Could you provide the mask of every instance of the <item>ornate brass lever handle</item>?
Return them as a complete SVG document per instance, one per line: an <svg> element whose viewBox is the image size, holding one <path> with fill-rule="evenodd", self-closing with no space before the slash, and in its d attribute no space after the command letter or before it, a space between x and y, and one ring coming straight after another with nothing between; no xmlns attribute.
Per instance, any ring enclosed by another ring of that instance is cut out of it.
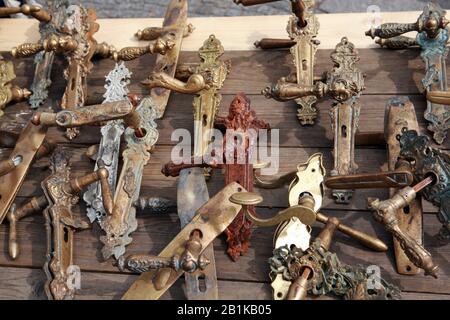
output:
<svg viewBox="0 0 450 320"><path fill-rule="evenodd" d="M16 227L19 220L34 213L44 210L48 205L48 201L46 197L47 196L33 197L30 201L18 208L14 205L12 205L6 217L9 222L9 254L12 259L16 259L20 253ZM87 186L97 181L100 181L102 190L103 203L107 213L111 214L112 210L113 202L112 194L107 181L108 175L108 171L102 167L101 169L82 177L73 179L63 185L62 190L68 194L77 194Z"/></svg>
<svg viewBox="0 0 450 320"><path fill-rule="evenodd" d="M376 220L384 225L388 231L392 233L394 237L398 240L405 253L414 265L425 270L425 274L437 278L438 267L433 263L431 255L427 250L399 228L396 212L409 204L416 196L417 192L418 192L433 182L432 178L427 178L413 187L406 187L397 192L393 197L385 201L381 201L378 199L369 198L368 201L369 206L374 212L374 216Z"/></svg>
<svg viewBox="0 0 450 320"><path fill-rule="evenodd" d="M121 256L118 262L119 267L122 271L126 268L132 271L142 273L151 270L156 270L166 268L171 268L178 272L181 271L192 273L200 269L204 269L210 262L208 258L201 254L202 250L202 245L199 240L201 233L199 230L194 230L186 243L184 252L180 255L175 255L171 258L161 257L150 255L132 255L125 259Z"/></svg>
<svg viewBox="0 0 450 320"><path fill-rule="evenodd" d="M203 76L199 74L194 74L190 76L186 82L181 81L175 78L169 76L165 73L162 72L158 73L153 73L146 81L146 86L149 88L155 88L159 87L164 88L175 91L180 93L184 93L189 94L196 93L206 88L206 82Z"/></svg>
<svg viewBox="0 0 450 320"><path fill-rule="evenodd" d="M53 35L46 39L42 42L36 43L28 43L22 44L12 49L11 53L13 57L20 58L28 57L34 55L41 51L52 52L68 52L76 50L78 46L78 42L70 36L59 36Z"/></svg>
<svg viewBox="0 0 450 320"><path fill-rule="evenodd" d="M7 160L5 160L0 162L0 176L7 174L12 171L23 161L23 157L21 155L17 155L12 158Z"/></svg>
<svg viewBox="0 0 450 320"><path fill-rule="evenodd" d="M147 53L152 54L158 53L164 55L175 46L174 42L168 38L166 39L158 39L152 43L147 46L143 47L127 47L123 48L117 52L113 52L113 59L116 61L122 60L123 61L128 61L133 60Z"/></svg>
<svg viewBox="0 0 450 320"><path fill-rule="evenodd" d="M262 227L268 227L277 225L282 222L290 219L296 216L304 225L312 225L316 219L316 214L314 211L314 199L308 195L299 201L299 205L292 206L280 212L274 217L267 219L263 219L256 217L250 213L247 207L256 205L262 202L263 198L259 195L255 193L246 192L234 193L230 198L231 202L242 206L243 211L246 217L256 225Z"/></svg>
<svg viewBox="0 0 450 320"><path fill-rule="evenodd" d="M14 14L22 13L22 14L31 16L35 18L41 22L47 23L51 21L52 17L50 13L38 6L25 4L19 7L15 7L7 8L9 7L1 8L0 9L0 16L6 16Z"/></svg>
<svg viewBox="0 0 450 320"><path fill-rule="evenodd" d="M47 200L45 196L41 196L32 198L31 201L17 208L15 204L12 205L9 212L7 213L6 217L9 223L8 249L10 257L14 260L18 257L20 253L20 249L17 237L17 222L24 217L28 216L45 209L48 204Z"/></svg>
<svg viewBox="0 0 450 320"><path fill-rule="evenodd" d="M132 113L133 109L133 105L127 100L111 102L98 105L94 105L73 110L64 110L57 113L50 113L44 112L35 114L32 119L33 124L37 125L52 126L57 126L67 128L78 127L84 125L96 124L107 121L124 118Z"/></svg>

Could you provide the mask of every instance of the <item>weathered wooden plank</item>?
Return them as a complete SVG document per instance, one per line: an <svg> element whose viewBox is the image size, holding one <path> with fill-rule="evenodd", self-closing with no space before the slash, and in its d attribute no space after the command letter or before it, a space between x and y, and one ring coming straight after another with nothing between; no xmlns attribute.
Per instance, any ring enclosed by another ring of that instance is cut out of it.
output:
<svg viewBox="0 0 450 320"><path fill-rule="evenodd" d="M343 235L337 234L331 250L337 252L341 261L350 264L375 265L380 267L382 276L399 286L404 290L418 292L450 293L450 289L448 285L450 269L450 262L448 258L450 251L450 245L438 247L432 237L438 232L440 225L435 217L427 214L424 219L425 231L425 246L431 253L435 261L442 269L438 280L422 275L411 277L396 274L392 249L384 254L370 251ZM272 239L274 228L255 230L252 240L252 245L247 255L234 264L225 253L226 246L223 237L215 241L214 246L219 278L223 280L255 281L268 282L268 271L267 259L271 256L272 248ZM7 225L0 225L0 266L15 266L39 268L43 265L45 258L45 234L42 216L35 216L23 220L18 226L22 253L16 261L11 261L7 255ZM134 241L128 248L128 253L158 253L176 234L179 223L175 214L164 216L142 216L138 219L139 227L133 235ZM119 272L110 262L100 262L100 245L98 238L100 232L96 226L93 229L80 232L75 235L75 252L74 261L84 271ZM324 212L341 218L343 222L360 230L377 235L392 248L391 236L387 234L379 224L374 221L368 212ZM269 215L269 210L259 210L261 215L265 216ZM314 229L314 235L321 229L317 225Z"/></svg>
<svg viewBox="0 0 450 320"><path fill-rule="evenodd" d="M23 299L42 300L46 299L43 289L45 278L44 272L40 269L0 267L0 299L8 299L13 300ZM83 272L81 275L81 289L77 291L76 299L81 300L107 300L118 299L124 294L128 287L137 277L136 275L113 274L90 272ZM218 282L220 299L227 300L272 300L271 289L269 283L253 282L222 281ZM411 292L403 292L401 298L411 300L450 300L450 295L442 294L421 293ZM183 280L179 279L174 285L161 299L185 299L182 287ZM323 299L333 299L332 296L320 298Z"/></svg>
<svg viewBox="0 0 450 320"><path fill-rule="evenodd" d="M424 65L420 58L420 51L416 49L395 51L380 49L359 49L361 58L357 66L366 74L365 83L366 89L363 94L384 94L388 95L403 94L419 94L422 90L421 80L424 74ZM260 94L261 90L268 85L289 74L292 67L292 58L287 50L277 50L267 51L259 50L257 51L227 51L222 58L231 60L232 69L221 91L224 94L234 94L244 89L249 94ZM154 57L146 55L139 59L127 62L127 66L133 73L130 89L137 93L145 93L144 88L139 85L140 81L146 78L151 71L154 64ZM94 64L93 72L88 77L89 94L103 93L104 77L114 66L114 62L110 60L96 60ZM17 76L16 82L21 85L28 85L32 82L33 62L32 58L22 59L14 59L9 53L3 52L5 59L12 59L14 63ZM53 84L49 94L53 98L60 99L62 89L65 85L62 70L64 66L62 59L57 58L52 73ZM330 58L331 50L322 50L317 51L315 70L316 75L320 76L324 72L331 70L333 64ZM181 52L179 63L199 63L198 54L194 52ZM336 38L336 45L340 39Z"/></svg>

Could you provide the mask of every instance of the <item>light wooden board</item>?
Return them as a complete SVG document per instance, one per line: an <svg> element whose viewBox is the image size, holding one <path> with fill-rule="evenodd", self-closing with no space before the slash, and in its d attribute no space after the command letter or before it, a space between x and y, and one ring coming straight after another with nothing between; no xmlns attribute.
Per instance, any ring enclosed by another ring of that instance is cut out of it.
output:
<svg viewBox="0 0 450 320"><path fill-rule="evenodd" d="M217 17L205 18L201 17L189 18L189 22L193 24L196 29L193 34L184 40L182 51L196 51L212 32L221 40L226 50L254 50L253 42L265 37L287 39L286 27L289 16L282 16L256 16L234 17ZM345 13L341 14L317 14L321 26L318 38L321 42L320 49L333 49L341 37L345 36L359 48L368 48L377 47L372 39L363 35L372 25L374 16L370 13ZM100 42L104 41L118 48L141 45L146 42L139 42L134 37L135 32L146 27L160 27L163 19L157 18L148 18L146 19L99 19L100 29L95 38ZM39 41L38 22L33 20L13 19L0 19L0 51L9 51L13 47L21 43ZM406 12L384 12L380 13L381 22L399 22L408 23L416 21L421 12L415 11Z"/></svg>

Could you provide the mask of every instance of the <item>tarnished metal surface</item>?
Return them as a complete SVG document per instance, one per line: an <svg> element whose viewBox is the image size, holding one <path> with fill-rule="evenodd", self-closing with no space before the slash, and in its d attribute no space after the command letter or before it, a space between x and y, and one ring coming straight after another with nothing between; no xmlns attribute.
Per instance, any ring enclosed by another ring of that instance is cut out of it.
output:
<svg viewBox="0 0 450 320"><path fill-rule="evenodd" d="M385 138L387 143L388 157L388 170L398 170L399 163L398 159L400 154L400 145L398 137L402 132L402 128L408 128L412 130L418 130L418 124L414 107L408 99L393 98L388 101L385 114ZM398 210L396 215L399 223L399 228L407 234L419 244L423 244L423 223L421 198L419 194L415 199L410 202L408 208ZM399 241L394 236L394 249L397 269L397 273L410 275L419 273L420 269L413 265L402 249ZM407 170L412 171L411 165L403 164L399 166L405 166ZM390 196L393 196L397 191L397 189L390 189Z"/></svg>
<svg viewBox="0 0 450 320"><path fill-rule="evenodd" d="M347 189L382 188L399 188L409 186L413 183L413 175L410 170L398 170L394 171L373 173L366 173L342 176L327 177L325 184L328 188L335 189L340 189L338 188Z"/></svg>
<svg viewBox="0 0 450 320"><path fill-rule="evenodd" d="M164 19L162 28L164 33L168 32L173 35L171 39L173 46L165 55L157 55L153 72L164 72L168 75L174 77L177 67L179 54L181 49L183 38L189 35L193 30L193 25L187 24L188 6L188 0L170 0ZM150 95L155 102L157 117L162 119L170 94L170 90L163 88L154 88L150 90ZM140 82L146 87L146 80Z"/></svg>
<svg viewBox="0 0 450 320"><path fill-rule="evenodd" d="M446 241L450 241L450 156L446 151L431 147L430 139L424 135L419 135L416 131L403 129L400 139L400 157L410 162L414 173L416 183L428 177L433 177L433 183L424 189L421 193L424 198L439 207L438 218L443 225L439 233L439 238Z"/></svg>
<svg viewBox="0 0 450 320"><path fill-rule="evenodd" d="M280 39L263 39L255 43L255 46L263 49L284 48L289 48L293 59L294 69L291 74L278 80L278 85L291 84L295 84L301 86L313 87L315 80L314 71L315 55L320 42L316 39L320 25L318 20L311 10L315 4L315 0L296 0L291 1L292 7L292 14L288 22L287 30L290 40ZM313 125L317 116L317 110L314 106L318 98L313 95L298 97L281 97L274 95L266 94L266 98L273 98L277 100L295 100L298 105L298 112L297 116L300 121L301 125ZM247 6L266 3L271 1L234 1Z"/></svg>
<svg viewBox="0 0 450 320"><path fill-rule="evenodd" d="M178 235L174 238L158 256L163 257L171 257L177 254L182 254L185 249L184 245L194 230L200 230L203 236L200 240L203 249L208 247L215 238L221 234L234 219L242 207L232 203L228 200L233 193L246 191L243 187L236 183L231 183L212 198L198 210L192 221L182 229ZM142 274L138 279L129 289L121 299L132 300L137 299L142 300L155 300L160 298L183 273L183 271L176 271L172 269L161 269L157 271L150 271Z"/></svg>
<svg viewBox="0 0 450 320"><path fill-rule="evenodd" d="M132 242L130 234L137 229L136 210L135 205L139 196L144 166L147 164L150 158L150 153L158 139L158 133L155 122L156 116L152 99L148 97L143 99L137 109L139 116L141 125L145 133L144 137L137 137L135 129L128 127L125 132L125 139L127 143L127 149L122 153L123 161L122 169L114 196L114 207L111 215L107 215L104 219L100 221L100 225L106 234L99 238L103 244L102 255L105 260L113 256L117 259L125 253L125 247Z"/></svg>
<svg viewBox="0 0 450 320"><path fill-rule="evenodd" d="M229 62L224 62L218 59L224 54L224 49L219 40L212 34L204 43L199 52L202 63L191 70L186 70L190 76L186 83L172 77L165 72L153 73L146 81L146 85L150 88L163 88L185 93L195 93L199 95L193 100L194 118L194 158L203 158L211 141L211 136L215 118L221 99L219 92L230 70ZM201 169L191 168L189 163L187 168L178 171L183 178L179 179L178 195L182 195L177 201L180 220L182 224L192 218L196 209L208 200L205 178ZM199 291L199 272L185 275L186 281L186 294L189 299L218 299L217 280L213 247L212 245L205 249L211 262L202 272L205 278L206 291ZM195 190L201 191L197 198L193 197ZM191 177L185 177L190 173Z"/></svg>
<svg viewBox="0 0 450 320"><path fill-rule="evenodd" d="M11 102L19 102L30 97L31 93L28 89L24 89L10 83L16 78L14 70L14 66L12 61L5 61L0 54L0 117L4 114L3 109Z"/></svg>
<svg viewBox="0 0 450 320"><path fill-rule="evenodd" d="M0 223L2 222L13 202L19 189L20 189L33 160L44 141L47 130L44 126L36 126L30 122L23 130L18 140L14 149L10 155L11 159L19 155L22 159L21 163L12 171L0 177Z"/></svg>
<svg viewBox="0 0 450 320"><path fill-rule="evenodd" d="M422 81L423 86L426 92L441 91L448 91L446 69L446 59L448 52L447 44L449 37L447 27L449 21L445 18L446 12L437 4L433 2L429 2L424 8L422 13L415 23L402 24L398 23L386 23L381 25L366 32L366 36L371 36L372 38L379 37L376 42L383 46L393 49L404 49L410 46L419 46L421 49L421 57L425 64L425 75ZM450 126L450 108L448 104L443 104L437 101L428 100L424 118L429 122L428 129L433 132L433 137L437 144L442 144L446 137L448 129ZM400 35L411 31L419 32L415 39Z"/></svg>
<svg viewBox="0 0 450 320"><path fill-rule="evenodd" d="M103 167L108 170L109 174L108 182L114 195L116 185L118 165L120 152L120 140L125 128L122 120L116 120L107 122L101 129L102 136L99 147L96 153L96 159L95 170L99 168L99 163ZM129 92L128 87L131 77L131 73L123 63L116 64L114 69L106 75L106 82L105 87L106 91L104 95L104 103L125 100ZM83 196L83 198L87 205L87 215L91 222L96 220L101 221L107 215L103 207L101 195L100 185L96 183L91 185Z"/></svg>
<svg viewBox="0 0 450 320"><path fill-rule="evenodd" d="M397 192L394 196L387 200L381 201L379 199L369 198L368 201L369 208L373 210L375 219L383 225L398 241L405 254L413 264L419 268L424 269L426 275L430 275L437 278L438 267L433 263L431 255L422 245L412 238L400 228L397 216L397 212L401 209L409 205L411 201L415 198L417 193L413 187L405 187Z"/></svg>

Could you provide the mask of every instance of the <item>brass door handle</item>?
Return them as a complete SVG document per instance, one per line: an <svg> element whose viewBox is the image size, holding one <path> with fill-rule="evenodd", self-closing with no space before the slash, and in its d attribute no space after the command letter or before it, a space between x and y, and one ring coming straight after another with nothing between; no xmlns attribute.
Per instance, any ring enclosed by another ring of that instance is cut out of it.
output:
<svg viewBox="0 0 450 320"><path fill-rule="evenodd" d="M450 105L450 92L448 91L427 91L426 95L426 99L431 102L434 103L446 105Z"/></svg>
<svg viewBox="0 0 450 320"><path fill-rule="evenodd" d="M112 56L115 61L120 61L118 60L126 61L130 61L135 59L148 53L153 54L158 53L164 55L175 46L174 42L168 38L166 39L162 39L160 38L155 41L144 47L127 47L123 48L117 52L114 52Z"/></svg>
<svg viewBox="0 0 450 320"><path fill-rule="evenodd" d="M34 115L31 122L36 125L51 126L58 126L64 128L69 128L87 125L98 124L107 121L124 118L132 114L133 106L129 100L121 100L123 101L118 101L84 107L72 110L64 110L57 113L41 112Z"/></svg>
<svg viewBox="0 0 450 320"><path fill-rule="evenodd" d="M199 230L194 230L186 243L184 252L180 255L175 255L169 258L150 255L132 255L125 259L121 256L118 261L118 265L121 270L125 268L129 269L129 270L141 273L151 270L156 270L166 268L170 268L178 272L181 271L192 273L200 269L201 270L205 268L210 262L208 258L201 254L202 250L202 245L199 240L201 233Z"/></svg>
<svg viewBox="0 0 450 320"><path fill-rule="evenodd" d="M139 40L143 40L150 41L155 40L159 38L164 36L164 35L173 31L174 31L174 28L168 27L147 27L149 28L145 28L142 30L138 30L135 35L135 37ZM193 32L195 28L192 24L187 24L184 29L183 37L187 37L189 35Z"/></svg>
<svg viewBox="0 0 450 320"><path fill-rule="evenodd" d="M417 192L418 192L433 182L432 178L427 178L413 187L406 187L397 192L392 198L382 201L378 199L370 198L368 200L368 205L374 212L374 216L377 221L383 224L388 231L392 233L395 238L399 241L402 248L407 256L414 265L425 270L425 275L430 275L437 278L438 267L433 263L431 255L422 245L418 243L407 234L400 229L398 223L398 219L396 215L397 211L408 205L416 196Z"/></svg>
<svg viewBox="0 0 450 320"><path fill-rule="evenodd" d="M206 82L204 78L201 74L192 74L186 82L181 81L175 78L169 76L163 72L151 74L145 82L145 86L149 88L163 88L175 91L181 93L191 94L196 93L202 90L206 87Z"/></svg>
<svg viewBox="0 0 450 320"><path fill-rule="evenodd" d="M11 52L12 56L18 58L22 58L31 56L41 51L52 52L70 52L76 50L78 46L78 42L70 36L60 36L52 35L40 43L28 43L22 44L12 49Z"/></svg>
<svg viewBox="0 0 450 320"><path fill-rule="evenodd" d="M375 188L400 188L411 185L413 183L414 177L412 172L407 170L397 170L393 171L376 173L366 173L342 176L337 176L327 177L325 180L325 185L331 189L352 189Z"/></svg>

